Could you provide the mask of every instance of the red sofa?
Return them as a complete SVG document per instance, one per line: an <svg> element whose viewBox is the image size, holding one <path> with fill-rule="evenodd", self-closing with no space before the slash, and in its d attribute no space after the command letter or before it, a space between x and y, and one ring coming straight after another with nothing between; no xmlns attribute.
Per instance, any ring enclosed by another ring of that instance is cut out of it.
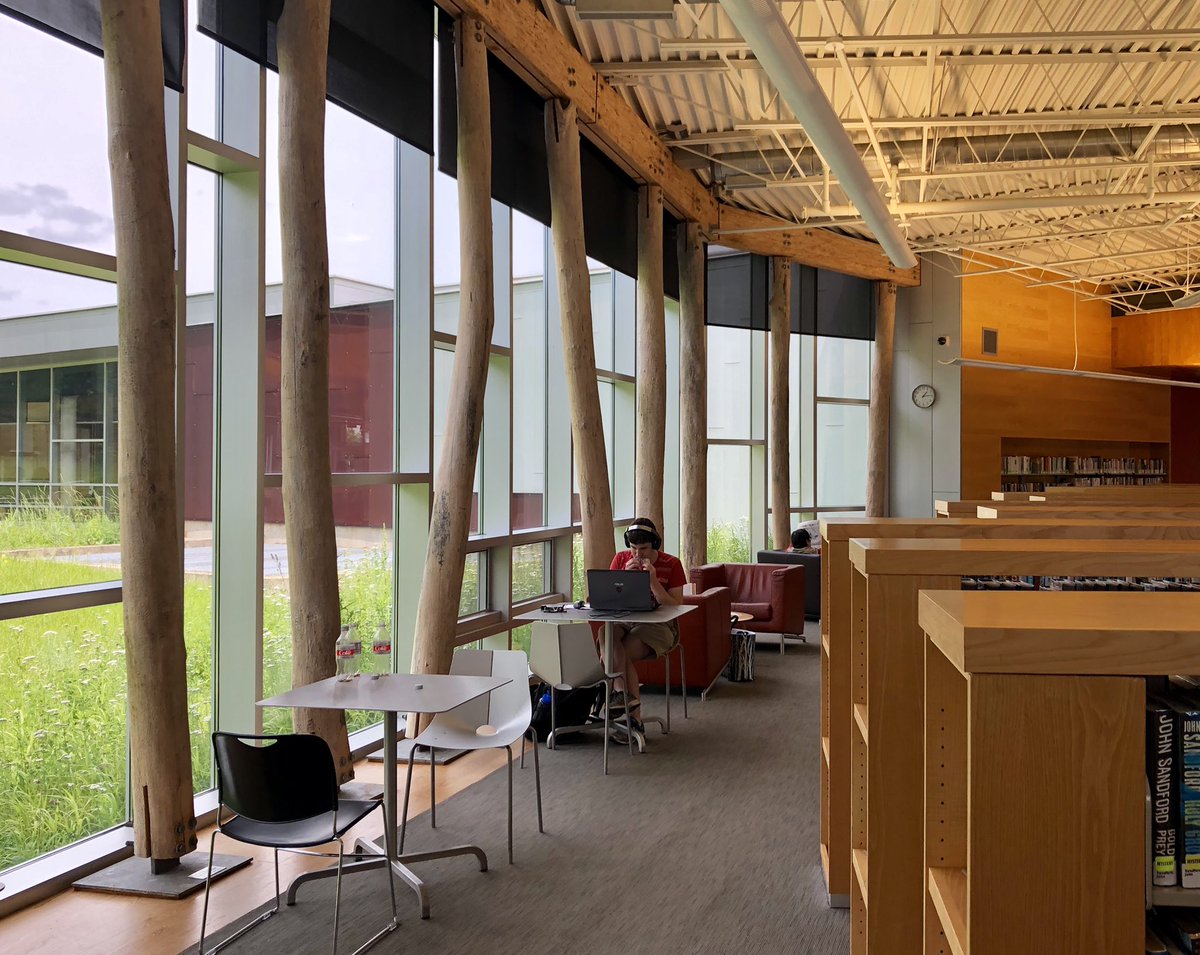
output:
<svg viewBox="0 0 1200 955"><path fill-rule="evenodd" d="M802 636L804 631L805 611L805 567L797 565L744 564L711 564L691 569L690 579L695 589L702 592L713 587L727 587L732 593L731 609L750 614L750 619L738 624L739 628L761 633ZM781 653L784 642L781 635Z"/></svg>
<svg viewBox="0 0 1200 955"><path fill-rule="evenodd" d="M723 587L716 587L694 594L684 594L683 603L698 608L679 618L680 641L686 658L686 684L690 692L698 692L705 696L717 678L725 669L731 653L731 592ZM662 659L637 662L637 670L641 684L661 688L666 681L665 665ZM671 686L676 688L680 686L678 653L671 652Z"/></svg>

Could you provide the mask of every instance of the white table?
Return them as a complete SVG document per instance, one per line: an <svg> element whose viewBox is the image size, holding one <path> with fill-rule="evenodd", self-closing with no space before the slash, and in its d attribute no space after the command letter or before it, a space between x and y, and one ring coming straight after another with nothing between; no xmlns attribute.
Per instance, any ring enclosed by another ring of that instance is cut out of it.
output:
<svg viewBox="0 0 1200 955"><path fill-rule="evenodd" d="M371 858L343 864L343 870L377 868L390 862L397 874L413 888L419 899L422 918L429 918L429 903L425 883L405 864L468 854L478 858L481 872L487 870L487 856L480 847L471 845L455 846L433 851L391 855L388 848L395 845L397 826L397 713L435 714L445 712L509 683L510 679L474 676L386 674L374 679L365 675L343 682L334 677L298 688L259 702L259 706L324 709L382 711L384 715L384 794L385 830L382 847L377 840L358 839L355 848L356 853L370 854ZM294 904L297 889L301 883L336 876L336 867L301 874L290 884L286 903Z"/></svg>
<svg viewBox="0 0 1200 955"><path fill-rule="evenodd" d="M612 654L613 640L613 624L668 623L697 608L693 605L664 605L650 611L619 611L609 612L576 607L567 602L562 610L543 610L539 608L513 617L514 622L573 622L602 623L604 638L603 662L605 671L610 679L625 675L613 672ZM640 752L644 746L644 739L637 738L637 734L629 732L631 751L635 741ZM604 753L604 772L607 773L607 746ZM656 717L651 717L660 724L666 732L665 722ZM668 686L666 690L668 697L670 690ZM560 605L550 604L554 608Z"/></svg>

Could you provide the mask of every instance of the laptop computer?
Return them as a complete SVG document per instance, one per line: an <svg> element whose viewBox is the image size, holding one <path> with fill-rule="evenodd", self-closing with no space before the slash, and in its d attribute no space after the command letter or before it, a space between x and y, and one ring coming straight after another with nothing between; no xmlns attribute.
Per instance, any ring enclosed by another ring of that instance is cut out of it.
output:
<svg viewBox="0 0 1200 955"><path fill-rule="evenodd" d="M645 571L632 571L588 569L587 574L589 601L591 610L609 612L643 612L655 609L656 603L650 587L649 573Z"/></svg>

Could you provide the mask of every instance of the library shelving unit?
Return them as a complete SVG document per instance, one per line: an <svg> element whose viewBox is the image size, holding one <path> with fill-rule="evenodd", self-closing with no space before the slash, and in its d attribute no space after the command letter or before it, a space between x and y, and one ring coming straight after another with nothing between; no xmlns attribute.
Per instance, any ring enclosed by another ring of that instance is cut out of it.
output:
<svg viewBox="0 0 1200 955"><path fill-rule="evenodd" d="M851 885L851 953L857 955L887 951L891 955L927 955L921 932L924 914L923 801L924 636L917 617L918 595L921 590L960 590L963 576L1200 577L1200 540L1121 540L1118 545L1097 547L1095 539L854 539L849 542L849 558L855 569L852 581L851 698L851 851L858 877ZM1157 593L1140 595L1151 601L1177 595ZM1052 947L1028 951L1060 951ZM1188 525L1199 534L1200 525Z"/></svg>
<svg viewBox="0 0 1200 955"><path fill-rule="evenodd" d="M1001 442L1000 487L1002 491L1038 492L1053 486L1105 487L1114 486L1155 486L1169 479L1169 444L1162 442L1099 441L1019 438L1002 438Z"/></svg>
<svg viewBox="0 0 1200 955"><path fill-rule="evenodd" d="M925 665L922 891L924 903L924 955L1008 955L1019 952L1061 952L1118 955L1143 951L1146 899L1145 676L1195 672L1200 665L1200 594L965 593L924 591L918 604Z"/></svg>
<svg viewBox="0 0 1200 955"><path fill-rule="evenodd" d="M1116 521L1130 519L1200 520L1200 502L1182 502L1174 504L1165 504L1158 502L1093 502L1069 504L1059 502L1023 503L993 502L978 505L975 516L987 519L1001 518L1008 519L1051 519L1072 518Z"/></svg>
<svg viewBox="0 0 1200 955"><path fill-rule="evenodd" d="M1200 523L1165 523L1161 521L1129 521L1118 524L1088 520L1067 520L1047 522L963 519L853 518L828 518L821 521L822 550L821 687L820 850L829 904L837 908L849 906L852 880L851 825L851 746L854 712L851 705L852 583L854 569L849 559L849 540L856 537L938 539L972 538L985 539L1074 539L1100 541L1149 540L1200 540Z"/></svg>

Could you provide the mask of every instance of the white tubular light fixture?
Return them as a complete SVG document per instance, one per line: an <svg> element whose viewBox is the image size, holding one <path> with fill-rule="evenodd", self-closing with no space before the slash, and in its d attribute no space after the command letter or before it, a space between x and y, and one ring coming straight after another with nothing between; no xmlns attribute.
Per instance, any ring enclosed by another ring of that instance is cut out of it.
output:
<svg viewBox="0 0 1200 955"><path fill-rule="evenodd" d="M807 63L775 0L721 0L721 4L785 102L810 138L816 150L837 176L838 181L895 266L902 269L915 268L917 261L897 223L891 215L844 128Z"/></svg>

